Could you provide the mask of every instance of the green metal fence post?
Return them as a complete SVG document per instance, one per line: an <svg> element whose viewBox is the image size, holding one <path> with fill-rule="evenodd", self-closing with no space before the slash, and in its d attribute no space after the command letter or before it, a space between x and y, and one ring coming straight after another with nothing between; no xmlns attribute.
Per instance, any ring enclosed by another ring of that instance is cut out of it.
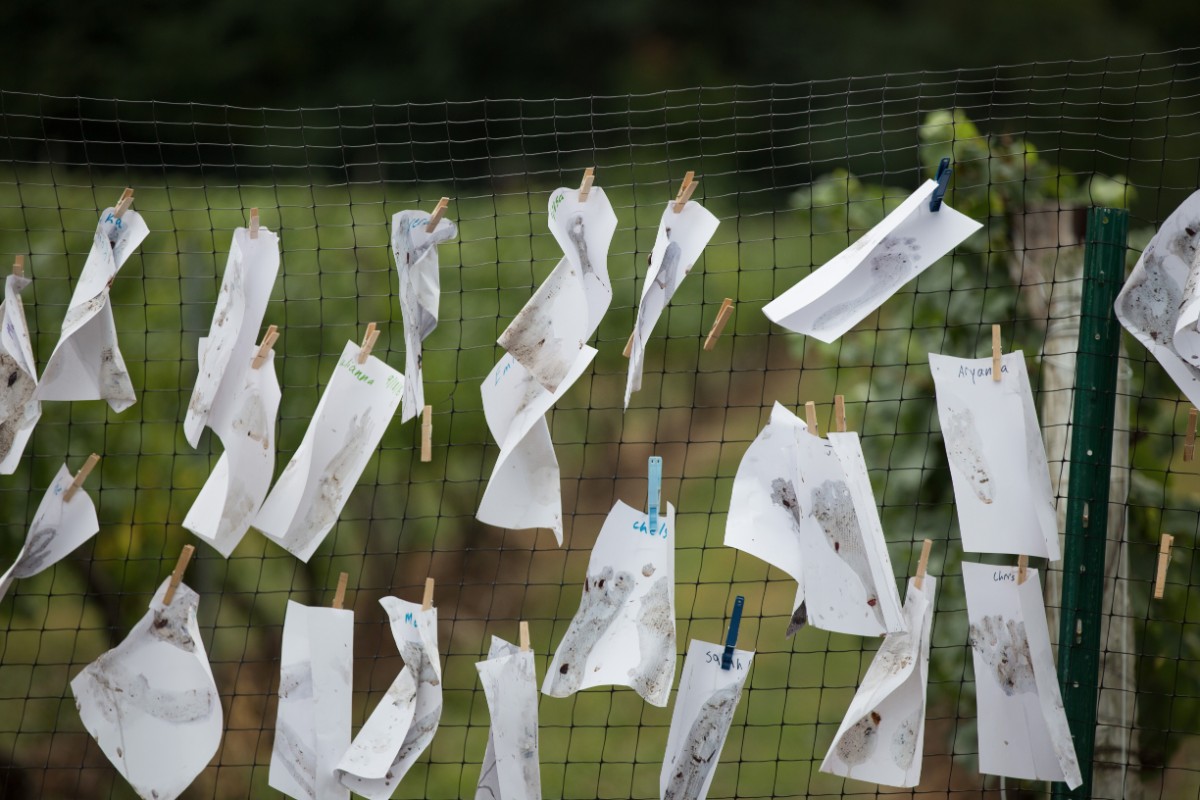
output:
<svg viewBox="0 0 1200 800"><path fill-rule="evenodd" d="M1095 208L1088 210L1079 338L1076 364L1073 406L1058 664L1063 699L1083 777L1083 784L1073 792L1060 782L1054 785L1054 798L1090 798L1097 712L1101 625L1115 399L1121 330L1114 312L1114 302L1124 281L1129 212L1119 209Z"/></svg>

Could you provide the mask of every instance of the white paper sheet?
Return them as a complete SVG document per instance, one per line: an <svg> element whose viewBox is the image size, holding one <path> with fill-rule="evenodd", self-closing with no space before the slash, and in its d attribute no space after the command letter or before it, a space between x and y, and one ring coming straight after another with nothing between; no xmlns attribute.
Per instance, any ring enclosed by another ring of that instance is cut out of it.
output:
<svg viewBox="0 0 1200 800"><path fill-rule="evenodd" d="M930 367L934 380L940 424L952 476L963 551L1024 555L1060 559L1055 503L1040 427L1022 351L1002 355L1000 382L992 378L992 358L964 359L929 353Z"/></svg>
<svg viewBox="0 0 1200 800"><path fill-rule="evenodd" d="M347 342L330 381L320 400L301 444L268 495L252 525L306 563L335 524L358 479L382 437L399 404L405 381L404 376L373 356L369 356L363 365L357 363L360 344Z"/></svg>
<svg viewBox="0 0 1200 800"><path fill-rule="evenodd" d="M335 768L350 744L353 659L353 614L352 610L305 606L289 600L284 625L281 652L281 671L275 735L269 773L269 786L297 800L336 800L349 797L349 792L339 781Z"/></svg>
<svg viewBox="0 0 1200 800"><path fill-rule="evenodd" d="M674 202L668 203L661 218L656 241L650 256L650 266L644 283L634 328L624 403L627 409L633 392L641 389L645 348L655 326L675 292L689 273L716 231L720 221L696 201L689 201L678 215L674 210Z"/></svg>
<svg viewBox="0 0 1200 800"><path fill-rule="evenodd" d="M92 500L83 487L79 488L68 503L64 499L64 494L74 480L65 463L42 498L26 538L12 565L0 578L0 601L16 580L33 576L57 563L97 533L99 529L96 511Z"/></svg>
<svg viewBox="0 0 1200 800"><path fill-rule="evenodd" d="M406 422L421 413L424 408L422 343L437 327L440 301L440 281L438 245L456 238L458 231L455 223L445 218L440 220L432 233L426 231L431 214L417 210L407 210L395 214L392 219L391 245L399 277L399 295L403 319L406 350L406 382L403 395L401 421Z"/></svg>
<svg viewBox="0 0 1200 800"><path fill-rule="evenodd" d="M179 584L170 607L161 603L171 578L165 579L150 602L149 610L120 644L84 668L70 684L82 722L113 765L144 800L174 800L188 788L217 752L223 729L223 710L196 619L198 595L184 584Z"/></svg>
<svg viewBox="0 0 1200 800"><path fill-rule="evenodd" d="M734 650L731 670L721 669L722 645L699 640L691 640L682 673L660 775L660 797L664 800L704 800L714 776L720 755L754 657L754 651Z"/></svg>
<svg viewBox="0 0 1200 800"><path fill-rule="evenodd" d="M654 535L649 532L647 514L618 501L605 521L592 549L579 607L550 664L541 690L552 697L566 697L583 688L620 684L635 689L647 702L660 707L667 704L674 676L676 653L674 601L675 519L673 506L668 503Z"/></svg>
<svg viewBox="0 0 1200 800"><path fill-rule="evenodd" d="M0 308L0 474L13 474L26 445L41 415L41 404L35 397L38 378L29 330L20 293L32 282L28 279L11 273L5 280L5 296Z"/></svg>
<svg viewBox="0 0 1200 800"><path fill-rule="evenodd" d="M421 605L385 596L381 602L388 614L392 632L404 661L404 667L352 742L337 767L341 782L355 793L372 800L385 800L391 797L395 788L432 740L436 732L442 711L442 677L437 638L437 608L421 611Z"/></svg>
<svg viewBox="0 0 1200 800"><path fill-rule="evenodd" d="M224 396L238 393L243 387L250 362L234 356L248 351L255 344L280 266L278 235L261 226L258 237L252 240L246 228L237 228L234 232L208 336L200 340L198 351L198 374L184 422L184 431L189 444L196 448L203 428L211 423L210 416L214 407Z"/></svg>
<svg viewBox="0 0 1200 800"><path fill-rule="evenodd" d="M963 571L976 685L980 772L1030 780L1065 781L1072 790L1081 784L1081 776L1058 685L1037 569L1028 569L1026 583L1017 586L1017 568L963 562Z"/></svg>
<svg viewBox="0 0 1200 800"><path fill-rule="evenodd" d="M275 463L275 420L281 396L274 365L274 351L269 351L259 369L240 370L241 387L235 392L223 389L214 402L207 421L224 445L224 451L186 516L183 525L228 558L246 533L267 496ZM252 341L233 362L251 364L258 348Z"/></svg>
<svg viewBox="0 0 1200 800"><path fill-rule="evenodd" d="M1200 331L1197 327L1197 319L1200 314L1200 273L1196 258L1200 257L1200 190L1187 198L1163 223L1143 252L1118 297L1115 306L1116 315L1122 326L1135 336L1159 362L1194 406L1200 406Z"/></svg>
<svg viewBox="0 0 1200 800"><path fill-rule="evenodd" d="M735 477L724 542L782 569L798 581L795 609L789 635L807 622L825 630L869 636L905 630L905 622L889 556L857 433L831 433L826 441L810 434L802 421L777 402L768 424L746 452Z"/></svg>
<svg viewBox="0 0 1200 800"><path fill-rule="evenodd" d="M942 203L939 212L930 211L929 202L937 183L929 179L885 218L846 249L763 308L768 319L788 329L831 344L879 307L897 291L983 226Z"/></svg>
<svg viewBox="0 0 1200 800"><path fill-rule="evenodd" d="M929 659L936 580L927 574L920 589L913 579L909 581L904 609L907 632L888 634L878 650L853 700L821 766L821 771L887 786L914 787L920 782L924 739Z"/></svg>
<svg viewBox="0 0 1200 800"><path fill-rule="evenodd" d="M120 268L150 232L138 212L127 210L119 220L113 217L113 208L108 208L101 214L92 245L63 322L61 335L34 394L37 399L55 401L105 399L114 411L120 412L137 402L133 386L119 347L109 292Z"/></svg>
<svg viewBox="0 0 1200 800"><path fill-rule="evenodd" d="M538 739L538 702L534 656L532 650L522 652L518 646L493 636L487 660L476 663L488 705L491 722L487 746L475 795L476 800L542 800Z"/></svg>

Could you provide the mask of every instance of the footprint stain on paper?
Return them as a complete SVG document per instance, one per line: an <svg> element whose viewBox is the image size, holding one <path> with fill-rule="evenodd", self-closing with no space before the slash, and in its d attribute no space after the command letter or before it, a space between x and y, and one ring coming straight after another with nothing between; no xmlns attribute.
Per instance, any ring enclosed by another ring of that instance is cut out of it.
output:
<svg viewBox="0 0 1200 800"><path fill-rule="evenodd" d="M655 704L666 704L674 674L675 627L670 595L671 587L669 577L664 575L657 580L640 600L640 609L636 620L639 645L639 665L629 671L630 686L644 698ZM653 565L647 565L653 573Z"/></svg>
<svg viewBox="0 0 1200 800"><path fill-rule="evenodd" d="M33 397L36 386L34 379L24 371L10 354L0 350L0 461L7 457L12 448L18 433L24 426L27 415L27 407Z"/></svg>
<svg viewBox="0 0 1200 800"><path fill-rule="evenodd" d="M867 761L873 754L877 746L879 726L882 720L881 715L876 711L872 711L851 726L839 740L836 746L837 755L843 762L850 766L858 765Z"/></svg>
<svg viewBox="0 0 1200 800"><path fill-rule="evenodd" d="M892 737L891 746L891 756L896 765L903 770L907 770L912 764L915 759L919 725L920 726L922 711L919 707L914 713L900 723Z"/></svg>
<svg viewBox="0 0 1200 800"><path fill-rule="evenodd" d="M867 283L865 287L855 298L834 305L818 317L813 326L815 330L842 326L848 318L858 315L860 309L872 307L885 300L893 294L913 277L920 259L920 245L914 237L900 237L890 236L884 238L868 258L866 271L856 268L851 275L851 281Z"/></svg>
<svg viewBox="0 0 1200 800"><path fill-rule="evenodd" d="M1142 263L1143 269L1132 274L1120 299L1123 314L1136 330L1142 331L1158 344L1168 347L1173 347L1174 328L1183 296L1181 288L1163 266L1163 258L1154 243L1144 251Z"/></svg>
<svg viewBox="0 0 1200 800"><path fill-rule="evenodd" d="M556 697L565 697L577 691L582 683L584 667L593 649L612 624L634 587L634 577L625 571L617 572L610 566L605 566L597 574L586 576L580 608L573 619L556 653L557 673L553 673L549 694Z"/></svg>
<svg viewBox="0 0 1200 800"><path fill-rule="evenodd" d="M883 618L860 525L849 489L844 481L824 481L812 490L813 515L825 534L828 542L836 554L856 575L863 587L866 597L866 602L882 626Z"/></svg>
<svg viewBox="0 0 1200 800"><path fill-rule="evenodd" d="M973 412L968 408L948 406L943 437L950 463L966 478L979 501L985 504L992 504L995 498L995 486L989 465L984 455L983 443L978 430Z"/></svg>
<svg viewBox="0 0 1200 800"><path fill-rule="evenodd" d="M697 800L700 796L708 775L714 767L719 756L735 711L742 687L739 681L717 690L706 700L692 724L673 764L673 771L663 796L664 800Z"/></svg>

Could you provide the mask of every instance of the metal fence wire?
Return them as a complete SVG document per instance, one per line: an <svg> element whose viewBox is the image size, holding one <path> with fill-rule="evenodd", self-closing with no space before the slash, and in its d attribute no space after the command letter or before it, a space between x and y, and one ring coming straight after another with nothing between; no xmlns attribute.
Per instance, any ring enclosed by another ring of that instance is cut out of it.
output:
<svg viewBox="0 0 1200 800"><path fill-rule="evenodd" d="M681 652L691 637L720 642L734 595L746 596L740 645L758 650L709 797L878 797L880 788L817 771L878 641L808 629L785 639L796 584L785 574L722 544L733 473L773 407L816 401L823 430L839 393L862 442L898 580L914 573L923 538L935 540L930 572L942 577L934 621L923 776L912 797L999 797L999 779L979 775L974 692L953 494L936 416L928 354L987 355L992 323L1027 357L1063 522L1086 209L1095 205L1130 209L1130 265L1159 222L1200 184L1200 49L1116 58L619 96L287 109L91 99L0 92L0 252L29 255L25 303L39 366L50 356L99 213L130 185L151 233L111 287L116 324L139 402L119 415L100 402L49 403L15 474L0 479L0 565L15 557L40 498L64 459L74 471L92 451L103 456L87 485L99 510L100 534L51 570L16 584L0 606L0 798L128 798L134 796L81 725L68 681L125 636L191 536L180 525L221 450L209 432L194 451L180 427L197 373L197 340L207 332L232 232L255 206L281 238L283 264L266 317L280 328L278 470L295 452L343 345L373 320L383 330L374 354L404 368L396 271L388 248L390 215L447 197L460 236L441 248L441 322L424 347L426 401L433 406L433 461L419 461L420 425L392 422L330 536L307 565L252 531L228 560L201 544L188 572L225 717L222 747L185 798L273 797L268 784L285 601L328 605L340 571L349 573L355 644L353 717L356 730L401 667L378 600L388 594L419 600L425 576L436 577L446 706L435 741L398 787L397 798L473 797L490 723L475 669L492 633L514 641L517 619L529 620L540 676L577 607L590 548L615 499L643 507L647 456L664 457L663 498L677 505L677 624ZM1200 798L1200 582L1193 567L1200 479L1182 454L1188 404L1139 343L1125 335L1118 372L1093 789L1096 798ZM608 260L616 297L596 336L597 360L549 415L561 471L566 538L561 548L547 530L499 530L475 521L475 512L498 451L484 422L479 387L501 353L495 340L561 256L546 227L546 195L593 166L620 219ZM985 227L832 345L771 326L760 308L860 236L948 157L956 168L946 201ZM542 791L552 798L654 798L671 714L618 687L540 700ZM673 300L648 347L644 386L624 413L625 345L660 214L687 169L701 180L695 198L721 218L715 237ZM1150 599L1159 539L1167 531L1178 538L1163 600ZM711 352L701 345L724 297L736 300L733 319ZM1061 581L1041 566L1055 635ZM1047 785L1008 780L1008 797L1044 796Z"/></svg>

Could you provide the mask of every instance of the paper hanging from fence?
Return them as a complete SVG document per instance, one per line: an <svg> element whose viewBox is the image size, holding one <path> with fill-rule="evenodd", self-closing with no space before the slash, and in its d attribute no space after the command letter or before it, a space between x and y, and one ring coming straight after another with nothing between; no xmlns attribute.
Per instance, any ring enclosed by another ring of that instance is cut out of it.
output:
<svg viewBox="0 0 1200 800"><path fill-rule="evenodd" d="M877 309L900 289L983 226L943 203L936 212L930 210L930 200L938 183L929 179L878 224L843 251L764 307L764 312L769 319L787 329L829 343L835 341Z"/></svg>
<svg viewBox="0 0 1200 800"><path fill-rule="evenodd" d="M1200 190L1187 198L1162 224L1143 252L1116 300L1115 311L1120 324L1138 339L1158 361L1193 405L1200 406Z"/></svg>
<svg viewBox="0 0 1200 800"><path fill-rule="evenodd" d="M660 799L665 800L703 800L708 792L754 656L754 651L734 650L731 668L723 671L721 664L724 646L700 640L691 640L684 664L660 774Z"/></svg>
<svg viewBox="0 0 1200 800"><path fill-rule="evenodd" d="M830 433L826 441L809 433L806 424L777 402L769 422L747 451L735 476L724 542L784 570L798 582L795 610L788 636L807 623L825 630L871 637L906 630L896 582L857 433Z"/></svg>
<svg viewBox="0 0 1200 800"><path fill-rule="evenodd" d="M931 631L937 580L927 574L920 589L913 580L909 581L904 608L907 631L888 634L876 653L821 766L821 771L863 781L897 787L914 787L920 782L924 738Z"/></svg>
<svg viewBox="0 0 1200 800"><path fill-rule="evenodd" d="M337 766L342 784L355 793L371 800L386 800L434 737L442 714L442 676L437 639L437 609L422 610L421 605L385 596L380 602L388 613L392 632L404 661L404 667L359 732Z"/></svg>
<svg viewBox="0 0 1200 800"><path fill-rule="evenodd" d="M69 502L65 500L65 493L73 481L73 476L64 463L41 500L25 541L11 566L0 578L0 600L2 600L13 583L19 579L31 577L57 563L96 534L99 529L97 514L92 500L82 486L76 491Z"/></svg>
<svg viewBox="0 0 1200 800"><path fill-rule="evenodd" d="M1064 781L1072 790L1081 784L1082 779L1058 684L1037 570L1028 568L1026 582L1017 585L1018 568L963 562L963 570L977 697L980 773L1032 780Z"/></svg>
<svg viewBox="0 0 1200 800"><path fill-rule="evenodd" d="M184 422L185 437L191 446L196 448L204 426L214 427L211 418L214 408L221 403L230 404L230 396L239 393L244 386L246 374L251 368L250 361L238 356L254 348L280 265L279 236L264 227L260 227L257 238L252 238L246 228L238 227L233 233L229 253L208 336L199 340L198 355L198 373Z"/></svg>
<svg viewBox="0 0 1200 800"><path fill-rule="evenodd" d="M548 668L542 691L552 697L567 697L577 691L597 686L616 685L630 686L649 703L665 707L674 678L676 647L674 602L675 508L668 503L666 514L659 517L656 531L650 532L647 514L618 501L604 522L591 553L580 604Z"/></svg>
<svg viewBox="0 0 1200 800"><path fill-rule="evenodd" d="M319 402L301 444L266 498L252 525L306 563L333 527L368 461L379 443L399 404L405 381L404 376L373 356L368 356L364 365L357 362L360 345L348 341L339 358L334 373Z"/></svg>
<svg viewBox="0 0 1200 800"><path fill-rule="evenodd" d="M269 786L297 800L338 800L349 797L349 792L341 783L335 769L350 744L353 659L353 611L346 609L310 607L288 600L281 649L281 670L275 734L269 772Z"/></svg>
<svg viewBox="0 0 1200 800"><path fill-rule="evenodd" d="M641 389L646 345L658 321L676 291L687 276L716 231L720 221L696 201L688 201L681 212L675 213L673 200L667 204L660 221L656 242L650 255L650 266L644 282L633 333L624 403L627 409L633 392Z"/></svg>
<svg viewBox="0 0 1200 800"><path fill-rule="evenodd" d="M1022 351L1002 355L1000 382L993 379L992 358L964 359L929 353L930 368L934 379L940 425L950 467L963 550L968 552L1022 554L1059 560L1060 552L1055 502L1038 418Z"/></svg>
<svg viewBox="0 0 1200 800"><path fill-rule="evenodd" d="M534 653L493 636L487 660L476 663L487 701L491 722L486 750L475 795L475 800L541 800L538 715L538 702Z"/></svg>
<svg viewBox="0 0 1200 800"><path fill-rule="evenodd" d="M106 400L114 411L121 412L136 403L136 395L118 343L116 327L110 300L110 288L123 264L150 232L138 212L127 209L119 220L115 218L111 207L101 214L91 248L62 324L62 332L35 392L36 399L53 401Z"/></svg>
<svg viewBox="0 0 1200 800"><path fill-rule="evenodd" d="M120 644L88 665L70 684L83 724L113 765L144 800L173 800L183 793L216 754L224 727L222 707L196 619L198 595L183 583L178 586L170 606L162 604L170 580L165 579L150 602L149 610Z"/></svg>
<svg viewBox="0 0 1200 800"><path fill-rule="evenodd" d="M41 415L41 405L35 396L38 380L36 365L29 329L20 292L32 282L23 276L11 274L5 279L5 295L0 310L0 474L8 475L13 473Z"/></svg>
<svg viewBox="0 0 1200 800"><path fill-rule="evenodd" d="M418 415L425 406L423 382L423 341L437 328L440 302L440 271L438 245L453 239L459 234L455 222L445 218L440 219L432 232L427 231L430 214L419 210L406 210L392 216L391 245L399 277L399 296L403 319L406 354L406 380L402 401L401 421L406 422Z"/></svg>

